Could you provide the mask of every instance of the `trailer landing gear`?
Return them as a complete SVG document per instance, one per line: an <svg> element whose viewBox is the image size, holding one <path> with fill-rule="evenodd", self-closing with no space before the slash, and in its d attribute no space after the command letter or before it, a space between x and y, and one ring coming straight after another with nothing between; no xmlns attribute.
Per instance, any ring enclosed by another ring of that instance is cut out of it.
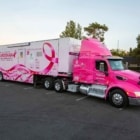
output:
<svg viewBox="0 0 140 140"><path fill-rule="evenodd" d="M1 71L0 73L0 81L4 80L3 79L3 75Z"/></svg>

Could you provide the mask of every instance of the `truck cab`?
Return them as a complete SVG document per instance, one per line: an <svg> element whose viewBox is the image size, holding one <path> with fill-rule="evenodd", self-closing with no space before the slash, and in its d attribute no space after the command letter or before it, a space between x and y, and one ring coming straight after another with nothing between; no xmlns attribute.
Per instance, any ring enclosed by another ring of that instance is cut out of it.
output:
<svg viewBox="0 0 140 140"><path fill-rule="evenodd" d="M135 105L136 105L140 104L140 73L139 73L126 69L125 68L122 61L123 58L119 57L116 57L112 56L111 52L101 43L97 40L93 39L86 39L88 40L83 40L79 56L74 62L73 71L73 81L77 83L80 83L79 87L79 91L84 94L101 98L103 98L109 101L113 106L118 107L124 107L130 104Z"/></svg>

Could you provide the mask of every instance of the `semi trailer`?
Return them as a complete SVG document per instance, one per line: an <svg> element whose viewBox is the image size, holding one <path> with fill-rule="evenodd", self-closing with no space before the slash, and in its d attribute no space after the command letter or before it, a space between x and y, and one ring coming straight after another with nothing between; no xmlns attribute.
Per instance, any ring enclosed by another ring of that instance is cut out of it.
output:
<svg viewBox="0 0 140 140"><path fill-rule="evenodd" d="M73 93L78 92L82 93L88 96L92 96L100 98L107 100L114 106L119 108L121 107L125 107L129 105L140 105L140 73L139 73L126 69L125 68L121 57L113 56L108 48L102 43L96 39L90 38L85 39L81 40L76 39L67 37L68 38L62 38L46 40L28 42L12 44L4 45L0 45L0 81L5 80L16 81L28 83L32 83L35 87L39 83L43 84L47 90L54 90L58 92L68 91Z"/></svg>

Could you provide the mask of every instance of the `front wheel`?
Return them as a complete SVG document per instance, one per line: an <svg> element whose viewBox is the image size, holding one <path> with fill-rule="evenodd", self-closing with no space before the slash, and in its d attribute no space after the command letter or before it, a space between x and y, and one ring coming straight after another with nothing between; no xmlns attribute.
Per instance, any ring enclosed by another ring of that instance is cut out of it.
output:
<svg viewBox="0 0 140 140"><path fill-rule="evenodd" d="M116 89L112 91L111 92L109 96L109 100L112 105L118 108L122 108L128 106L128 98L126 94L124 93L125 92L119 89Z"/></svg>

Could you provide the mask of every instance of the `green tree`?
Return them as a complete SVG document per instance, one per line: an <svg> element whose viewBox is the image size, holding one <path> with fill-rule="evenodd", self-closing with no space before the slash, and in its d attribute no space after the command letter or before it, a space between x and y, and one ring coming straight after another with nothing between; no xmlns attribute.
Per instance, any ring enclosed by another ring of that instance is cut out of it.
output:
<svg viewBox="0 0 140 140"><path fill-rule="evenodd" d="M72 37L78 39L82 39L82 26L81 28L80 24L76 24L74 21L70 20L69 23L68 21L64 31L60 34L61 39L63 37Z"/></svg>
<svg viewBox="0 0 140 140"><path fill-rule="evenodd" d="M137 47L132 50L131 55L131 56L135 57L140 58L140 34L139 34L136 39L137 43Z"/></svg>
<svg viewBox="0 0 140 140"><path fill-rule="evenodd" d="M104 37L105 32L108 31L108 27L104 24L102 25L96 22L94 23L89 24L89 26L84 28L84 31L86 31L88 36L90 36L90 37L98 39L102 42L104 42L105 38Z"/></svg>
<svg viewBox="0 0 140 140"><path fill-rule="evenodd" d="M117 56L123 57L128 55L128 53L126 51L118 49L112 49L111 51L112 55Z"/></svg>
<svg viewBox="0 0 140 140"><path fill-rule="evenodd" d="M129 56L132 56L133 52L133 49L131 47L129 50Z"/></svg>
<svg viewBox="0 0 140 140"><path fill-rule="evenodd" d="M137 48L140 48L140 33L136 39L137 41Z"/></svg>

